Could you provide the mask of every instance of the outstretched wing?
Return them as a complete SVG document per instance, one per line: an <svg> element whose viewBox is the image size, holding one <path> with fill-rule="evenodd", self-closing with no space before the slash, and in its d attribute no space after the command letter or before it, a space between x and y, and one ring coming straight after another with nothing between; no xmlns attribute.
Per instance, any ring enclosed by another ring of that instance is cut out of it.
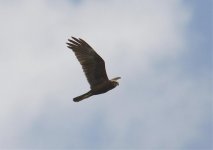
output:
<svg viewBox="0 0 213 150"><path fill-rule="evenodd" d="M92 47L83 40L79 38L79 39L72 37L72 39L68 39L67 47L71 49L72 49L81 65L88 81L91 89L97 85L101 84L101 83L109 81L106 73L105 64L104 60L98 55Z"/></svg>

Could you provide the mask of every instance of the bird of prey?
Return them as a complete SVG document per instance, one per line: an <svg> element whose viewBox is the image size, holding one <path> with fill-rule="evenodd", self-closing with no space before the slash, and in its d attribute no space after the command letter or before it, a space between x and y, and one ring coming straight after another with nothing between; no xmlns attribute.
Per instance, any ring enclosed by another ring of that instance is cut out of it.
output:
<svg viewBox="0 0 213 150"><path fill-rule="evenodd" d="M82 39L80 38L71 37L73 38L67 40L70 42L66 43L68 48L72 49L72 50L80 63L87 79L90 85L90 90L86 93L80 96L73 98L74 103L75 102L78 102L91 96L101 94L106 92L114 88L120 84L116 81L121 78L119 77L117 77L110 80L108 78L105 67L105 63L103 59L99 56L91 46Z"/></svg>

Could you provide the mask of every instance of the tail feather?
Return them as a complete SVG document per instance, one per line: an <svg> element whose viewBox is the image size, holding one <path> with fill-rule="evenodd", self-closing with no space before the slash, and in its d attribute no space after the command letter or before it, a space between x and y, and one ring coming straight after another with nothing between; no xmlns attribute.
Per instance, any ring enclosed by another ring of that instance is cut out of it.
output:
<svg viewBox="0 0 213 150"><path fill-rule="evenodd" d="M77 97L73 98L74 103L75 102L78 102L82 100L90 97L91 95L92 97L92 93L90 91L86 93Z"/></svg>

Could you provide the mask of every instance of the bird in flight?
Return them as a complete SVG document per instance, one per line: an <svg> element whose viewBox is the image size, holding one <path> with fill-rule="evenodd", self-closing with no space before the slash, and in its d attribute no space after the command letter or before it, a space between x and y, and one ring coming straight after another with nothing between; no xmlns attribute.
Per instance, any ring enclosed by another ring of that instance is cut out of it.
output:
<svg viewBox="0 0 213 150"><path fill-rule="evenodd" d="M90 90L86 93L77 97L73 98L73 99L74 102L78 102L85 99L90 97L91 96L101 94L106 92L114 88L120 84L116 81L122 77L117 77L110 80L108 78L105 67L105 63L103 59L99 56L91 46L82 39L73 37L70 39L68 39L67 47L71 49L74 53L81 65L87 79L90 85Z"/></svg>

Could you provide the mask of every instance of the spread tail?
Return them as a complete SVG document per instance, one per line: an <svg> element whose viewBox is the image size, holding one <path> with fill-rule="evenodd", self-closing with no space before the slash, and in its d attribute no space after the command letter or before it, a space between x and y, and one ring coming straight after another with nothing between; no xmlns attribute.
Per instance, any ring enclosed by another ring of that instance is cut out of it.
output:
<svg viewBox="0 0 213 150"><path fill-rule="evenodd" d="M92 93L90 91L86 93L77 97L73 98L74 103L75 102L78 102L82 100L90 97L91 95L92 97Z"/></svg>

